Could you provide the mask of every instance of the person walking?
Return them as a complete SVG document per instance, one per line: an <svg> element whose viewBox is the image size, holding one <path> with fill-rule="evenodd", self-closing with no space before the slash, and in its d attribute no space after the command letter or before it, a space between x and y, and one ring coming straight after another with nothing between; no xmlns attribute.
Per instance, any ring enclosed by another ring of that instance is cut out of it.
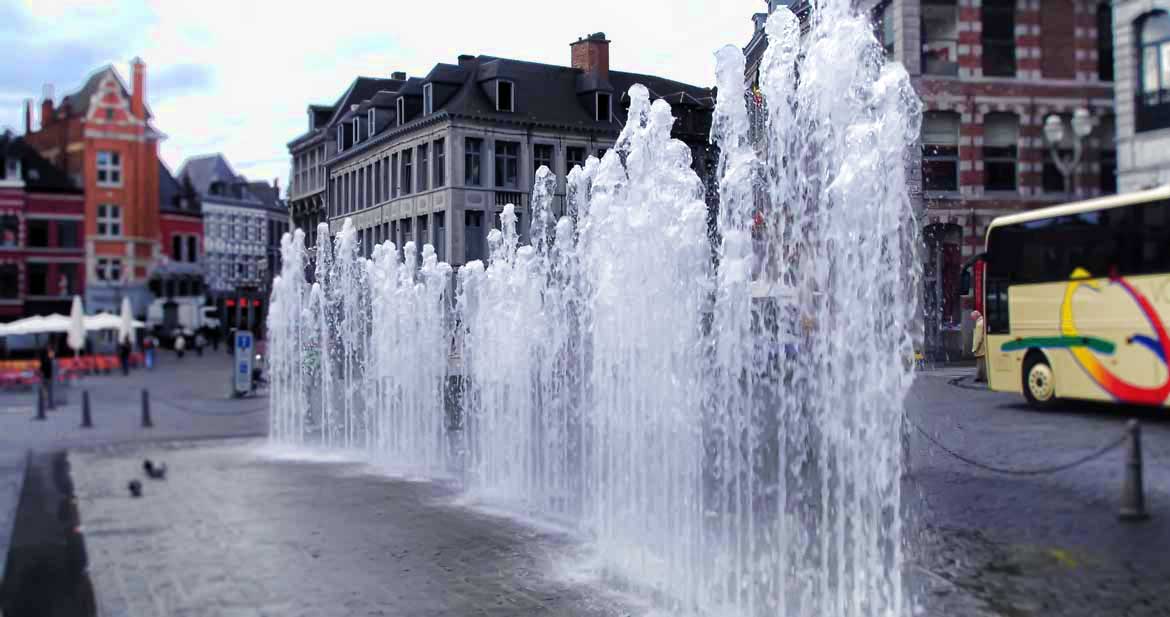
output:
<svg viewBox="0 0 1170 617"><path fill-rule="evenodd" d="M976 310L970 314L974 322L972 349L976 359L976 370L975 381L981 383L987 382L986 360L985 320L980 312Z"/></svg>
<svg viewBox="0 0 1170 617"><path fill-rule="evenodd" d="M123 338L119 345L119 358L122 371L124 376L129 376L131 345L127 338Z"/></svg>
<svg viewBox="0 0 1170 617"><path fill-rule="evenodd" d="M179 359L183 358L186 346L186 341L183 335L180 333L175 340L174 344L174 348L176 352Z"/></svg>
<svg viewBox="0 0 1170 617"><path fill-rule="evenodd" d="M147 369L152 371L154 364L154 359L155 349L157 346L157 340L152 336L146 336L143 340L144 361Z"/></svg>
<svg viewBox="0 0 1170 617"><path fill-rule="evenodd" d="M41 352L40 357L40 366L41 386L46 398L46 403L45 405L47 409L54 409L53 385L54 375L55 353L51 343L48 343Z"/></svg>
<svg viewBox="0 0 1170 617"><path fill-rule="evenodd" d="M198 356L202 357L203 353L203 349L207 343L206 339L202 333L203 332L197 332L194 338L194 347L196 352Z"/></svg>

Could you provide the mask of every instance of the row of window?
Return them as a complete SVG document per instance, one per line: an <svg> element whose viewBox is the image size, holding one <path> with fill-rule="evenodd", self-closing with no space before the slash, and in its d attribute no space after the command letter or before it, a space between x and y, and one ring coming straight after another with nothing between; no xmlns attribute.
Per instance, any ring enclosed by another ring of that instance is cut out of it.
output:
<svg viewBox="0 0 1170 617"><path fill-rule="evenodd" d="M63 263L47 263L27 262L25 266L25 293L30 296L55 296L66 297L79 292L78 277L81 264ZM0 299L14 299L19 297L19 266L14 263L0 264Z"/></svg>
<svg viewBox="0 0 1170 617"><path fill-rule="evenodd" d="M81 248L82 226L81 221L34 219L29 218L26 223L27 236L26 243L28 247L43 248ZM20 218L14 214L0 215L0 247L6 247L11 248L19 246Z"/></svg>
<svg viewBox="0 0 1170 617"><path fill-rule="evenodd" d="M922 129L922 160L923 190L928 191L957 191L959 187L959 163L960 115L955 112L932 111L924 113ZM988 191L1018 191L1019 121L1017 114L1006 112L985 114L983 125L984 133L981 151L983 166L983 188ZM1105 194L1116 193L1116 151L1114 145L1114 124L1112 116L1104 116L1095 129L1099 141L1103 146L1097 154L1101 172L1097 189ZM1066 191L1064 176L1052 158L1050 148L1045 148L1041 185L1044 192L1055 193ZM1062 157L1067 158L1071 155L1076 137L1071 129L1066 127L1064 140L1059 147Z"/></svg>
<svg viewBox="0 0 1170 617"><path fill-rule="evenodd" d="M173 234L171 237L171 260L175 262L198 263L200 254L198 236L190 234Z"/></svg>
<svg viewBox="0 0 1170 617"><path fill-rule="evenodd" d="M292 193L299 193L318 189L324 187L326 170L323 164L325 157L325 149L323 145L308 151L293 156Z"/></svg>
<svg viewBox="0 0 1170 617"><path fill-rule="evenodd" d="M923 73L933 75L958 76L960 6L958 0L923 0L921 7L921 60ZM1017 0L983 0L979 9L982 75L997 77L1015 77L1017 72L1016 34L1017 26ZM1041 0L1040 15L1041 74L1046 78L1072 79L1076 77L1076 68L1071 48L1076 36L1076 16L1066 0ZM1100 2L1096 9L1097 39L1097 78L1103 81L1113 81L1112 9L1109 2ZM879 19L880 36L888 54L893 55L895 40L893 2L887 2L883 7Z"/></svg>
<svg viewBox="0 0 1170 617"><path fill-rule="evenodd" d="M264 241L262 234L265 217L261 216L233 215L222 215L213 217L209 216L205 221L205 235L210 239L216 239L248 241Z"/></svg>

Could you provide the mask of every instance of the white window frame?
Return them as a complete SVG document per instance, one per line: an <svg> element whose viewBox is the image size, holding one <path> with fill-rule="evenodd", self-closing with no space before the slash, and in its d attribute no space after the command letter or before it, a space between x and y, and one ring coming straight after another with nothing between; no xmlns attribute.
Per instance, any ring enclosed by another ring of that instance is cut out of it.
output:
<svg viewBox="0 0 1170 617"><path fill-rule="evenodd" d="M610 122L612 118L612 106L613 98L612 93L599 92L595 92L595 121L600 122ZM600 96L607 96L608 108L606 111L604 119L602 117L602 110L600 104Z"/></svg>
<svg viewBox="0 0 1170 617"><path fill-rule="evenodd" d="M405 97L399 96L396 101L396 115L397 125L400 126L405 123Z"/></svg>
<svg viewBox="0 0 1170 617"><path fill-rule="evenodd" d="M433 85L429 83L423 85L422 89L423 95L423 115L429 115L433 113Z"/></svg>
<svg viewBox="0 0 1170 617"><path fill-rule="evenodd" d="M337 151L340 152L344 150L344 125L337 125L337 133L336 137L337 141Z"/></svg>
<svg viewBox="0 0 1170 617"><path fill-rule="evenodd" d="M360 116L355 116L352 121L352 127L353 143L358 144L361 138L360 129Z"/></svg>
<svg viewBox="0 0 1170 617"><path fill-rule="evenodd" d="M516 88L513 81L500 79L496 81L496 110L504 112L515 112L516 92ZM500 85L505 83L511 86L511 95L510 106L507 110L500 107L500 98L499 93L500 89Z"/></svg>
<svg viewBox="0 0 1170 617"><path fill-rule="evenodd" d="M371 138L374 136L376 127L375 108L370 108L367 113L367 124L368 122L367 133L368 137Z"/></svg>
<svg viewBox="0 0 1170 617"><path fill-rule="evenodd" d="M123 268L122 260L118 258L101 257L97 259L95 266L95 274L98 280L105 282L114 282L121 281L125 272ZM116 270L117 274L113 274Z"/></svg>
<svg viewBox="0 0 1170 617"><path fill-rule="evenodd" d="M119 152L112 150L102 150L97 152L96 157L97 182L98 186L111 187L122 186L122 160ZM103 180L103 174L107 176Z"/></svg>
<svg viewBox="0 0 1170 617"><path fill-rule="evenodd" d="M96 216L97 225L97 236L104 238L118 238L122 237L122 231L123 223L121 206L114 204L107 204L98 204L97 217Z"/></svg>

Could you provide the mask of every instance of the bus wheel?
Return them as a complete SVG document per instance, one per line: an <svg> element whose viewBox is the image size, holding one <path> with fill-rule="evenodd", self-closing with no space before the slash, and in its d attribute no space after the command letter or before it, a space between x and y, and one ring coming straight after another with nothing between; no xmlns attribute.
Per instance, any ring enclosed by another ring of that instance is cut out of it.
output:
<svg viewBox="0 0 1170 617"><path fill-rule="evenodd" d="M1055 391L1054 375L1051 367L1047 360L1039 353L1029 354L1024 363L1022 391L1029 404L1035 408L1043 409L1051 407L1056 400Z"/></svg>

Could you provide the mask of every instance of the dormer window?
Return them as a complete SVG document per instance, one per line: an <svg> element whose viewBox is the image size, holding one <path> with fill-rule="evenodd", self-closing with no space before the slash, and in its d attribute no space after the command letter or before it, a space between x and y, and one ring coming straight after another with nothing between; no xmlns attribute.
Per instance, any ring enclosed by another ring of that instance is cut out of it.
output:
<svg viewBox="0 0 1170 617"><path fill-rule="evenodd" d="M612 94L599 92L596 95L595 120L598 122L610 122L612 109Z"/></svg>
<svg viewBox="0 0 1170 617"><path fill-rule="evenodd" d="M405 123L405 98L400 96L396 102L396 115L397 123L399 126Z"/></svg>
<svg viewBox="0 0 1170 617"><path fill-rule="evenodd" d="M368 137L372 138L376 131L375 113L375 109L372 108L367 111L367 128Z"/></svg>
<svg viewBox="0 0 1170 617"><path fill-rule="evenodd" d="M353 144L357 144L361 140L360 125L360 117L354 117L352 123L353 130L352 135L352 140Z"/></svg>
<svg viewBox="0 0 1170 617"><path fill-rule="evenodd" d="M429 115L433 113L433 85L428 83L423 85L423 115Z"/></svg>
<svg viewBox="0 0 1170 617"><path fill-rule="evenodd" d="M496 82L496 105L497 111L510 112L514 112L514 84L510 81L500 80Z"/></svg>
<svg viewBox="0 0 1170 617"><path fill-rule="evenodd" d="M338 125L336 129L337 151L340 152L344 150L344 125Z"/></svg>

